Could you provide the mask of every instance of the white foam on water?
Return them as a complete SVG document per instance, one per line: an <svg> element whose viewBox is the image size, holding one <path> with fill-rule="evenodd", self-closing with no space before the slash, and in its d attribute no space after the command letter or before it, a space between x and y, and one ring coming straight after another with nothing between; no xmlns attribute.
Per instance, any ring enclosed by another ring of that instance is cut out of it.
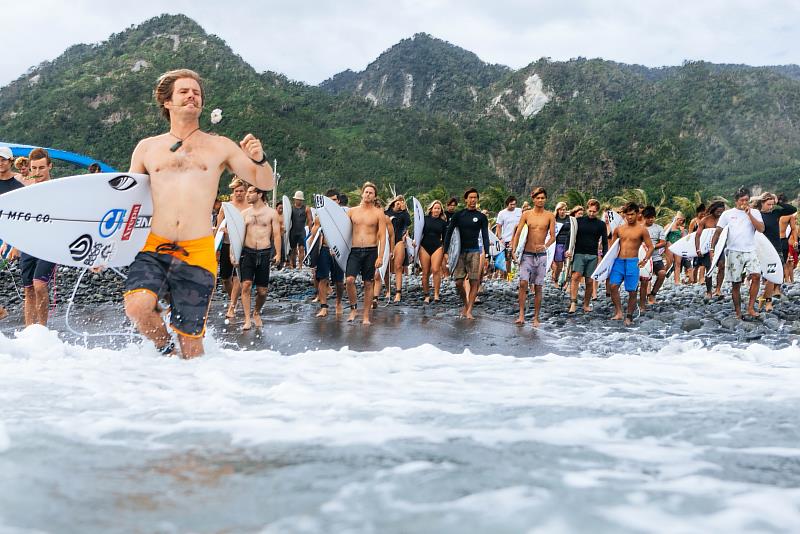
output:
<svg viewBox="0 0 800 534"><path fill-rule="evenodd" d="M43 436L102 448L123 447L126 451L167 451L189 447L198 435L243 448L282 444L338 448L351 452L366 447L393 449L409 443L434 448L438 460L416 458L343 482L313 513L290 514L264 526L266 533L294 524L295 531L323 531L332 524L349 528L380 520L438 514L456 526L502 524L536 532L551 524L553 532L576 530L567 497L587 493L584 513L604 521L596 530L687 531L790 530L800 523L798 476L773 474L772 482L736 474L734 467L719 458L795 461L800 456L796 443L761 431L771 426L764 416L797 433L797 407L800 406L800 347L775 350L756 344L745 349L670 341L661 351L607 357L564 357L553 353L536 359L447 353L427 344L413 349L357 352L348 349L305 352L287 356L271 351L228 350L207 339L207 356L191 361L160 357L150 345L90 349L61 342L55 332L34 326L12 337L0 336L0 457L21 451ZM550 460L463 495L425 500L410 488L450 486L463 471L462 447L478 447L503 457L499 465L533 462L519 451L533 450ZM379 517L360 524L352 521L376 507ZM692 498L706 503L694 510Z"/></svg>

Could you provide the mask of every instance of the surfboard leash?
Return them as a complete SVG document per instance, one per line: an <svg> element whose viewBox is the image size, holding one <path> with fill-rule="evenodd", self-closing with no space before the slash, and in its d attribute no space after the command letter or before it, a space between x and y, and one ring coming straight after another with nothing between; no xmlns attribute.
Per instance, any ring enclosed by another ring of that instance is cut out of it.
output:
<svg viewBox="0 0 800 534"><path fill-rule="evenodd" d="M135 332L114 332L91 334L84 332L78 332L74 329L72 327L69 321L69 317L74 300L76 294L84 275L88 270L88 268L83 268L79 275L72 293L67 303L67 309L65 315L65 324L67 328L73 335L84 338L84 342L91 337L122 337L137 338L140 340L145 340L144 336ZM113 268L110 268L125 279L128 279L124 274Z"/></svg>

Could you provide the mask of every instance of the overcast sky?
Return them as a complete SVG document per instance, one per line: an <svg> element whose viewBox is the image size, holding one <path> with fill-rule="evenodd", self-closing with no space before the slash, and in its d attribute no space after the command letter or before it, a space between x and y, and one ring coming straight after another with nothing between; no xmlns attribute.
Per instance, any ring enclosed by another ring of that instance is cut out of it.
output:
<svg viewBox="0 0 800 534"><path fill-rule="evenodd" d="M89 0L29 0L18 4L25 7L4 15L1 87L39 63L56 57L73 44L103 42L111 34L165 12L185 14L222 39L258 71L272 70L314 85L344 69L360 70L393 44L418 32L426 32L476 53L482 60L520 68L543 56L558 60L584 56L655 66L680 64L685 59L757 65L800 63L800 0L501 0L338 0L250 1L238 2L191 0L114 2ZM1 0L3 5L17 3Z"/></svg>

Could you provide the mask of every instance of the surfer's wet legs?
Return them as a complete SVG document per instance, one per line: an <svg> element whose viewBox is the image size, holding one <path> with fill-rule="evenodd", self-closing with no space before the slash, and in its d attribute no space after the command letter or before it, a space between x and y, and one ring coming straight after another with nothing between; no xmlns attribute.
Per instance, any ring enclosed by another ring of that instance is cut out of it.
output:
<svg viewBox="0 0 800 534"><path fill-rule="evenodd" d="M49 289L47 284L39 281L35 281L32 286L24 288L24 309L25 325L37 324L46 325L48 316L49 306Z"/></svg>
<svg viewBox="0 0 800 534"><path fill-rule="evenodd" d="M125 297L125 313L140 333L152 341L159 350L167 346L170 342L170 337L165 324L161 316L157 310L157 301L154 295L145 291L128 293Z"/></svg>
<svg viewBox="0 0 800 534"><path fill-rule="evenodd" d="M405 246L405 241L400 240L395 244L392 262L392 270L395 275L395 293L394 302L396 303L400 302L402 293L403 275L406 251Z"/></svg>
<svg viewBox="0 0 800 534"><path fill-rule="evenodd" d="M534 285L534 315L532 323L534 327L540 326L540 322L539 318L543 293L543 285Z"/></svg>
<svg viewBox="0 0 800 534"><path fill-rule="evenodd" d="M528 291L529 285L528 281L524 280L519 281L518 297L519 311L519 315L515 323L515 324L520 326L524 324L525 320L525 309L527 301Z"/></svg>
<svg viewBox="0 0 800 534"><path fill-rule="evenodd" d="M248 330L252 327L251 320L251 295L253 282L249 280L246 280L241 283L241 300L244 313L244 324L242 328L244 330Z"/></svg>
<svg viewBox="0 0 800 534"><path fill-rule="evenodd" d="M371 308L371 304L373 296L374 285L371 280L364 283L364 294L363 317L362 324L367 325L371 324L370 318Z"/></svg>
<svg viewBox="0 0 800 534"><path fill-rule="evenodd" d="M181 357L184 359L190 359L204 355L204 349L202 339L202 337L198 338L182 335L178 335L179 344L181 349Z"/></svg>
<svg viewBox="0 0 800 534"><path fill-rule="evenodd" d="M357 315L357 293L355 283L355 276L348 276L346 280L346 287L351 311L350 312L347 321L350 322L354 321Z"/></svg>
<svg viewBox="0 0 800 534"><path fill-rule="evenodd" d="M611 319L614 320L623 320L623 312L622 310L619 286L618 284L608 284L609 291L614 308L614 314ZM634 299L635 301L635 294Z"/></svg>
<svg viewBox="0 0 800 534"><path fill-rule="evenodd" d="M228 309L226 315L227 318L232 319L235 317L235 310L242 290L240 281L238 276L233 276L231 283L231 288L230 299Z"/></svg>

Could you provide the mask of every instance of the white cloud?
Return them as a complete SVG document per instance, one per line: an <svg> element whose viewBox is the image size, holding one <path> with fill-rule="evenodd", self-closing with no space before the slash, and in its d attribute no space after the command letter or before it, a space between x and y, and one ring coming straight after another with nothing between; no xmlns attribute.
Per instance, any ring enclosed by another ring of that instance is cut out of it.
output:
<svg viewBox="0 0 800 534"><path fill-rule="evenodd" d="M38 14L5 23L4 42L14 44L6 49L0 82L3 86L43 60L52 60L73 44L99 42L124 29L166 11L185 14L227 42L231 48L259 71L272 70L309 83L317 83L346 68L361 70L387 48L417 32L426 32L472 51L485 60L519 68L544 56L560 61L581 55L655 66L679 64L685 59L701 59L716 62L763 64L800 63L800 51L796 46L800 32L800 3L781 0L655 0L644 2L637 0L576 0L571 2L504 0L489 3L479 0L433 0L278 2L221 3L204 0L161 2L142 0L127 4L80 0L65 3L53 0L33 0L26 3L26 13Z"/></svg>

